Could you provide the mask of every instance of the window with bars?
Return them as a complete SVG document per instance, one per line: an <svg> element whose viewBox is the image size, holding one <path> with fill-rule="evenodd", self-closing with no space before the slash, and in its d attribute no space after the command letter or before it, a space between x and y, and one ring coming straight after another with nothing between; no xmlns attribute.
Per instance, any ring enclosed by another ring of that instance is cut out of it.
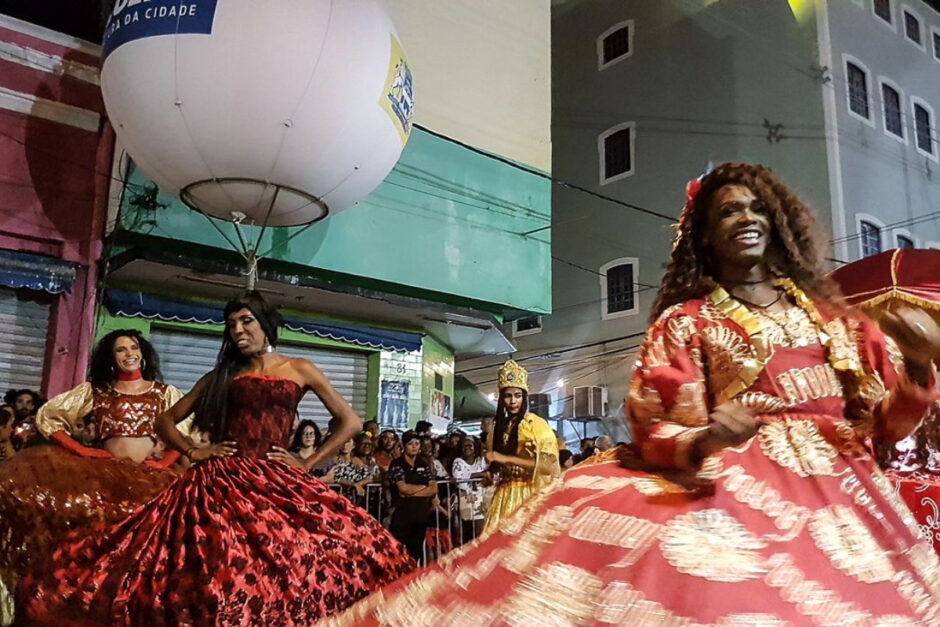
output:
<svg viewBox="0 0 940 627"><path fill-rule="evenodd" d="M913 240L909 237L902 235L896 235L897 248L907 249L911 249L915 248Z"/></svg>
<svg viewBox="0 0 940 627"><path fill-rule="evenodd" d="M920 46L922 42L921 21L918 17L909 11L903 11L905 34L908 39Z"/></svg>
<svg viewBox="0 0 940 627"><path fill-rule="evenodd" d="M878 226L870 222L864 220L860 222L860 233L862 253L864 257L875 255L881 253L881 232Z"/></svg>
<svg viewBox="0 0 940 627"><path fill-rule="evenodd" d="M873 8L874 14L889 24L893 23L891 7L891 0L873 0Z"/></svg>
<svg viewBox="0 0 940 627"><path fill-rule="evenodd" d="M601 154L601 184L606 183L632 174L634 169L634 148L635 128L632 123L611 130L602 135L599 147Z"/></svg>
<svg viewBox="0 0 940 627"><path fill-rule="evenodd" d="M634 310L635 304L634 267L633 263L626 263L606 269L607 293L607 303L606 310L608 314Z"/></svg>
<svg viewBox="0 0 940 627"><path fill-rule="evenodd" d="M919 149L931 155L934 155L933 140L931 135L933 127L933 122L931 112L925 107L919 104L915 103L913 107L914 111L914 117L916 144Z"/></svg>
<svg viewBox="0 0 940 627"><path fill-rule="evenodd" d="M884 119L885 127L887 131L896 136L904 138L901 110L901 100L900 93L890 85L882 83L882 95Z"/></svg>
<svg viewBox="0 0 940 627"><path fill-rule="evenodd" d="M846 62L846 71L849 90L849 102L850 110L860 116L866 119L870 119L868 91L868 80L866 72L859 66L851 62Z"/></svg>
<svg viewBox="0 0 940 627"><path fill-rule="evenodd" d="M632 23L627 23L603 37L602 46L601 65L605 66L623 57L627 56L631 53L632 39Z"/></svg>

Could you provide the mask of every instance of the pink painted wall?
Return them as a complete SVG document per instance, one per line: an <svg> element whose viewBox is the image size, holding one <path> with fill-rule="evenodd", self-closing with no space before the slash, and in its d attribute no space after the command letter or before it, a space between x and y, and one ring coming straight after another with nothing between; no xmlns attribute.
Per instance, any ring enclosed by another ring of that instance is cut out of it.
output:
<svg viewBox="0 0 940 627"><path fill-rule="evenodd" d="M41 29L24 27L10 20L0 22L0 40L22 52L22 61L0 60L0 86L19 94L0 103L0 248L40 254L80 264L71 294L52 296L42 392L51 395L72 387L85 378L93 330L98 262L101 255L114 143L114 133L106 122L99 86L68 70L71 61L84 69L98 67L98 58L89 44L70 43L67 37ZM40 59L41 68L35 67L35 59Z"/></svg>

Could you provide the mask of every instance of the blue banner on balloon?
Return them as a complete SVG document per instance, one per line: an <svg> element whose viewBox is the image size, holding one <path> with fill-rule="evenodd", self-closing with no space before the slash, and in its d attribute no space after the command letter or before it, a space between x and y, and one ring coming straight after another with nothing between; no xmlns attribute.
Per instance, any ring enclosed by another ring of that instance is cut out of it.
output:
<svg viewBox="0 0 940 627"><path fill-rule="evenodd" d="M211 34L217 4L217 0L117 0L106 23L102 51L102 62L106 59L111 52L123 44L139 39L155 36L177 34Z"/></svg>

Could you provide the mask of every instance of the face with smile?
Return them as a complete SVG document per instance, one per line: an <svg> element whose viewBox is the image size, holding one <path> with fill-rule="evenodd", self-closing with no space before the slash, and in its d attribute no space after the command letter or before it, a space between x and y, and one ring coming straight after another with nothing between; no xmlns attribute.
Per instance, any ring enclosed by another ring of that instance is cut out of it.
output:
<svg viewBox="0 0 940 627"><path fill-rule="evenodd" d="M261 326L254 314L246 307L231 314L226 321L228 333L232 341L243 355L251 355L261 353L266 347L268 342Z"/></svg>
<svg viewBox="0 0 940 627"><path fill-rule="evenodd" d="M516 415L521 411L523 403L523 391L521 388L513 387L506 387L501 392L501 397L504 405L510 415Z"/></svg>
<svg viewBox="0 0 940 627"><path fill-rule="evenodd" d="M115 365L119 373L132 374L142 368L142 353L138 341L132 337L124 336L120 336L113 342L112 351Z"/></svg>
<svg viewBox="0 0 940 627"><path fill-rule="evenodd" d="M712 197L708 207L706 243L714 255L718 273L732 269L750 268L764 261L771 238L771 220L768 210L748 187L740 184L727 184L718 189Z"/></svg>

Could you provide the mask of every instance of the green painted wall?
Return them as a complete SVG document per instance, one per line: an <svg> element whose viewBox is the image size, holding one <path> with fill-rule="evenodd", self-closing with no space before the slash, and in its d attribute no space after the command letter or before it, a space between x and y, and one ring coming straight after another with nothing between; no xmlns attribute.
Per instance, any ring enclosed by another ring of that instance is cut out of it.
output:
<svg viewBox="0 0 940 627"><path fill-rule="evenodd" d="M266 232L260 251L276 247L269 257L306 266L491 303L500 308L546 313L551 310L551 245L549 228L529 236L523 234L551 225L551 183L543 178L415 128L398 164L386 179L366 200L287 241L292 229L273 229ZM142 172L132 167L122 207L121 224L125 230L227 249L231 247L203 216L190 210L174 197L160 194L158 201L166 207L140 210L139 193L149 181ZM525 281L507 282L507 268L526 277ZM249 226L245 230L253 242L258 232ZM219 225L231 235L231 226Z"/></svg>
<svg viewBox="0 0 940 627"><path fill-rule="evenodd" d="M364 420L377 419L380 407L379 399L380 393L380 374L381 352L375 352L369 355L368 364L367 399L366 410L366 417L363 417Z"/></svg>
<svg viewBox="0 0 940 627"><path fill-rule="evenodd" d="M453 419L454 385L454 356L452 351L430 336L424 336L422 343L422 414L426 417L433 415L432 410L432 396L436 389L435 385L436 375L441 375L443 384L441 390L450 400L450 407L449 418Z"/></svg>
<svg viewBox="0 0 940 627"><path fill-rule="evenodd" d="M415 351L410 353L387 351L382 351L380 362L380 380L407 382L409 386L408 391L408 428L414 427L417 422L423 418L423 372L422 351Z"/></svg>
<svg viewBox="0 0 940 627"><path fill-rule="evenodd" d="M152 320L142 318L120 317L111 315L104 307L99 307L96 313L96 320L94 338L96 344L103 336L112 331L120 329L133 329L139 331L142 335L146 336L150 335Z"/></svg>

